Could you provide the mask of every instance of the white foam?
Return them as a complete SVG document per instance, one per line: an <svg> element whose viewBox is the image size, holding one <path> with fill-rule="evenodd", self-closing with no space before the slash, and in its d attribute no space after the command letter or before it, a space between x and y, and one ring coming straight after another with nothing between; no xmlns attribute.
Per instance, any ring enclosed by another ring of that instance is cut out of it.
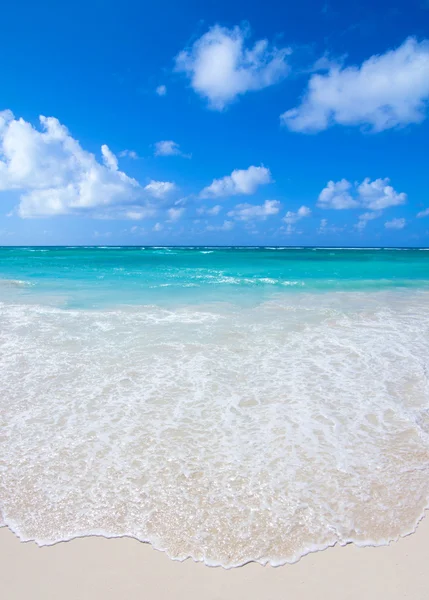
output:
<svg viewBox="0 0 429 600"><path fill-rule="evenodd" d="M40 546L85 535L129 536L149 542L179 561L189 556L212 565L235 566L252 560L275 565L296 561L305 554L338 543L383 544L413 530L427 505L429 490L429 293L343 293L287 295L249 308L223 304L165 311L154 306L110 311L64 310L32 305L0 304L0 429L7 442L0 445L1 462L0 499L4 522L23 540L35 540Z"/></svg>
<svg viewBox="0 0 429 600"><path fill-rule="evenodd" d="M46 252L50 251L48 249L36 248L23 248L21 249L30 252Z"/></svg>

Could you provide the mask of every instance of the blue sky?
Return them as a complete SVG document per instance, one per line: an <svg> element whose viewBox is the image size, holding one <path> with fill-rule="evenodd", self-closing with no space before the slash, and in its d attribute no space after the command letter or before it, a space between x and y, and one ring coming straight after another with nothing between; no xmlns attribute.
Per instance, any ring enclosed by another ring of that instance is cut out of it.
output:
<svg viewBox="0 0 429 600"><path fill-rule="evenodd" d="M429 246L429 82L429 4L426 0L351 3L302 0L298 3L198 2L194 1L145 3L127 1L23 2L19 0L3 7L0 34L2 65L0 136L0 244L112 244L387 245Z"/></svg>

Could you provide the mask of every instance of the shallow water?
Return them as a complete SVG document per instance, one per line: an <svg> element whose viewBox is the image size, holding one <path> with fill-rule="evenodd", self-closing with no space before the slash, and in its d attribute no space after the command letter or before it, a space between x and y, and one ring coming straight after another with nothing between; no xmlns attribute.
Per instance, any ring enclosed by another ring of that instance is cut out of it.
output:
<svg viewBox="0 0 429 600"><path fill-rule="evenodd" d="M83 535L130 536L149 542L178 560L189 556L212 565L236 566L251 560L279 565L335 543L382 544L413 531L429 500L429 324L428 253L419 251L347 250L233 250L173 249L0 249L0 454L0 503L4 522L23 540L35 540L40 546ZM284 281L296 281L303 285L283 285Z"/></svg>

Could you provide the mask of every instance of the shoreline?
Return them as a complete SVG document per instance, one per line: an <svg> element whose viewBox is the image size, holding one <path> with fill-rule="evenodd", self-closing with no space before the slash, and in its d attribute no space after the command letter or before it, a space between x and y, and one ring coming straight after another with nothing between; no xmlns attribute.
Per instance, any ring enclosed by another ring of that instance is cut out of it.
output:
<svg viewBox="0 0 429 600"><path fill-rule="evenodd" d="M181 563L189 561L211 569L218 569L227 571L239 569L251 564L274 569L295 565L310 555L324 552L332 548L338 547L343 548L351 545L361 549L368 548L380 548L387 547L415 534L429 511L429 504L427 504L411 529L399 534L395 537L378 542L368 540L360 542L356 540L337 541L318 546L314 544L310 546L301 554L296 556L292 559L281 559L265 558L255 559L249 558L240 563L226 565L222 563L195 558L192 554L183 558L171 556L166 548L161 548L148 539L141 539L129 534L111 535L102 532L78 534L70 537L53 541L40 542L33 538L23 539L17 531L10 525L5 523L3 519L0 519L0 532L4 529L8 530L21 544L33 545L40 549L49 548L72 543L78 540L86 540L94 538L108 541L113 540L126 540L149 546L154 551L165 555L171 561Z"/></svg>
<svg viewBox="0 0 429 600"><path fill-rule="evenodd" d="M304 600L316 597L344 600L388 598L394 600L407 597L418 600L426 598L429 579L426 556L429 543L429 519L422 518L415 532L385 546L359 547L353 544L330 547L325 550L309 553L296 563L277 567L263 566L254 562L233 569L213 568L189 559L181 562L170 559L164 552L158 551L148 544L129 538L105 538L97 536L84 537L39 548L34 542L21 542L7 526L0 529L0 559L2 566L2 577L0 581L0 595L8 600L43 599L83 600L124 598L175 599L187 597L191 600L254 600L262 598L272 600L282 597Z"/></svg>

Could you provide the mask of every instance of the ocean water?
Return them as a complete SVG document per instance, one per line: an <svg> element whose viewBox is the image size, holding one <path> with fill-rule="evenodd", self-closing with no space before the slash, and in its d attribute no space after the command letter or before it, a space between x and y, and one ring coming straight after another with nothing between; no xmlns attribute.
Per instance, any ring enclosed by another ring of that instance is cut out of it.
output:
<svg viewBox="0 0 429 600"><path fill-rule="evenodd" d="M238 566L250 561L280 565L335 544L382 545L414 531L429 502L429 252L422 249L213 248L27 248L0 248L0 510L3 522L23 540L45 545L86 535L130 536L146 542L180 560L190 557L209 565Z"/></svg>

